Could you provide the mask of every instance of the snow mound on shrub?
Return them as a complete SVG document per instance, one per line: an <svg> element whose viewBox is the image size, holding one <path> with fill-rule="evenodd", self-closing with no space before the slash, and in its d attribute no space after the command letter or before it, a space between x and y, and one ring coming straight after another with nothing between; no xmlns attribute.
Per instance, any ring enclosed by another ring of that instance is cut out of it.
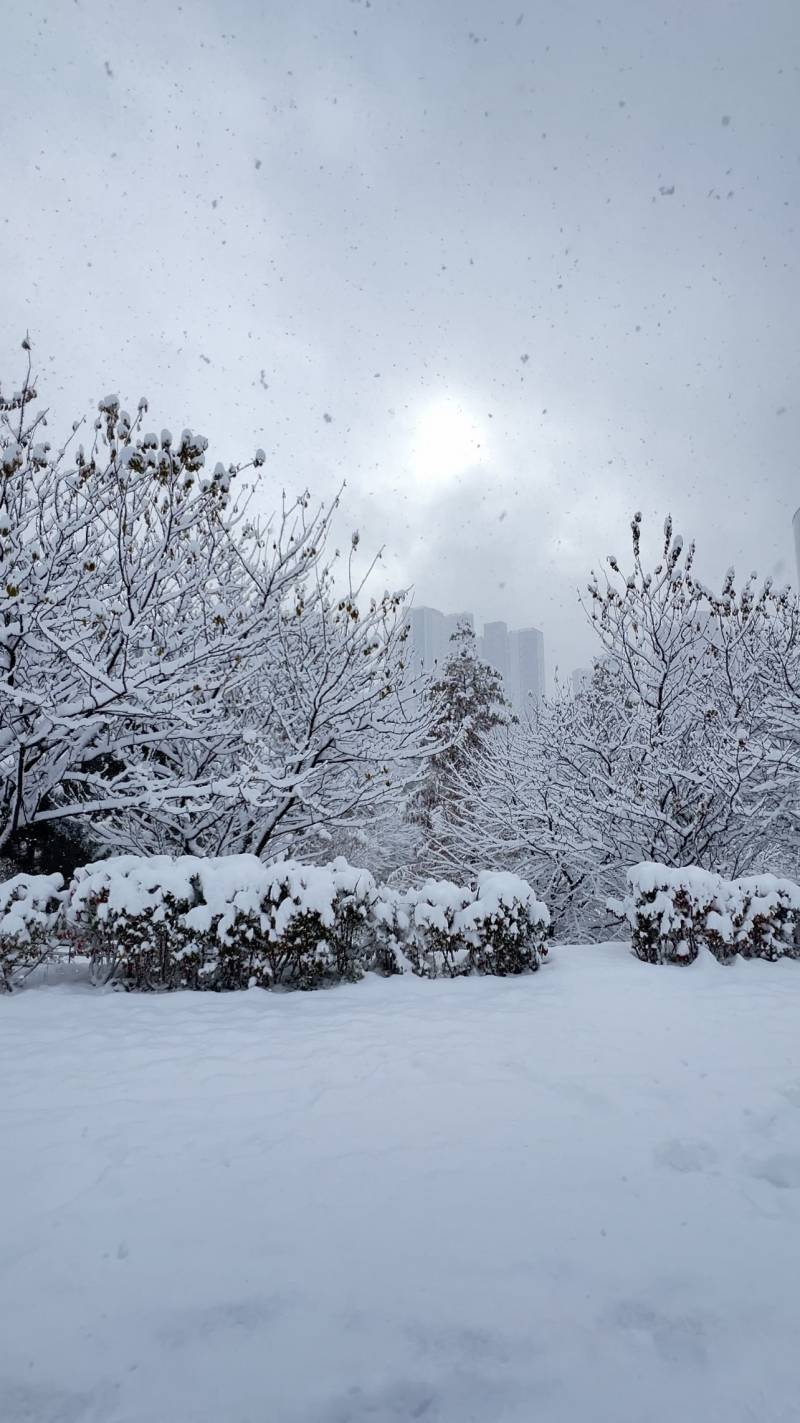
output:
<svg viewBox="0 0 800 1423"><path fill-rule="evenodd" d="M510 872L485 871L479 874L477 884L477 897L462 913L462 922L479 923L492 916L500 916L509 912L515 916L525 915L530 923L549 928L550 916L546 905L536 898L534 890L525 880Z"/></svg>
<svg viewBox="0 0 800 1423"><path fill-rule="evenodd" d="M427 977L456 976L473 972L502 975L536 970L544 953L544 938L549 925L549 915L545 905L538 901L530 885L515 875L503 872L485 872L480 874L475 888L458 886L448 881L428 881L418 889L405 892L409 925L406 949L412 971Z"/></svg>
<svg viewBox="0 0 800 1423"><path fill-rule="evenodd" d="M371 875L340 858L325 866L309 866L290 859L267 866L252 854L217 857L123 855L94 863L77 871L69 895L68 917L72 925L86 933L93 958L112 963L111 971L136 987L241 987L253 982L266 986L295 983L308 988L328 977L358 978L363 971L358 930L366 927L376 888Z"/></svg>
<svg viewBox="0 0 800 1423"><path fill-rule="evenodd" d="M609 908L624 915L632 929L632 948L637 957L648 962L690 962L696 957L701 947L706 947L722 962L738 954L769 959L800 955L800 887L791 881L767 874L728 880L698 867L671 867L645 861L628 870L629 893L623 901L608 900Z"/></svg>
<svg viewBox="0 0 800 1423"><path fill-rule="evenodd" d="M42 954L47 952L48 941L54 934L64 898L62 876L58 873L50 875L19 874L0 884L0 988L11 989L20 970L33 966Z"/></svg>
<svg viewBox="0 0 800 1423"><path fill-rule="evenodd" d="M63 877L57 873L49 875L37 875L19 874L0 884L0 939L12 938L24 941L41 929L48 929L54 924L63 896Z"/></svg>

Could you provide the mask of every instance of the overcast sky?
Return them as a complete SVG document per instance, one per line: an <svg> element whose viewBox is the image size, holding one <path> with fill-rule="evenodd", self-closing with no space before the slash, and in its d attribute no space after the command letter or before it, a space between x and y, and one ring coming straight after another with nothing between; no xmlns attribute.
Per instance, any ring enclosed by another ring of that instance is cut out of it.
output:
<svg viewBox="0 0 800 1423"><path fill-rule="evenodd" d="M544 628L550 660L568 671L592 648L575 596L593 562L626 549L628 518L638 507L656 531L668 510L699 546L698 569L711 582L730 564L795 580L789 519L800 498L800 312L797 251L800 192L800 5L797 0L405 0L183 0L62 0L25 5L4 12L0 373L5 388L19 383L21 335L31 330L44 399L67 422L109 391L150 398L152 427L190 425L211 438L213 458L237 459L264 445L263 508L283 485L327 496L347 478L347 520L370 546L386 545L386 584L414 583L416 601Z"/></svg>

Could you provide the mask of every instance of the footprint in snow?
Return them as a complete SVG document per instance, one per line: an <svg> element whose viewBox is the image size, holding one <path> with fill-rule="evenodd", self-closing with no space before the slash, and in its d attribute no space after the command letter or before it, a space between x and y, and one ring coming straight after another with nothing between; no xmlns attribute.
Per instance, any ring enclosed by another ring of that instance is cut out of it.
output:
<svg viewBox="0 0 800 1423"><path fill-rule="evenodd" d="M693 1173L702 1172L715 1165L718 1159L715 1150L705 1140L673 1139L661 1144L654 1152L656 1164L681 1173Z"/></svg>
<svg viewBox="0 0 800 1423"><path fill-rule="evenodd" d="M705 1318L697 1314L671 1315L663 1313L642 1300L629 1299L620 1301L610 1316L610 1322L619 1329L635 1337L648 1341L665 1362L670 1364L702 1366L707 1362L707 1330Z"/></svg>
<svg viewBox="0 0 800 1423"><path fill-rule="evenodd" d="M480 1419L481 1423L513 1417L539 1418L546 1416L541 1406L551 1393L550 1381L526 1379L524 1383L503 1371L499 1377L486 1377L463 1366L451 1371L445 1370L437 1382L413 1379L394 1379L375 1389L354 1385L339 1397L330 1401L324 1412L313 1413L313 1423L448 1423L452 1420Z"/></svg>
<svg viewBox="0 0 800 1423"><path fill-rule="evenodd" d="M325 1423L387 1423L409 1423L413 1420L422 1420L426 1423L431 1423L440 1415L436 1393L429 1385L401 1382L389 1386L376 1394L366 1392L357 1386L350 1389L345 1397L333 1404L330 1412L325 1415Z"/></svg>
<svg viewBox="0 0 800 1423"><path fill-rule="evenodd" d="M226 1331L253 1333L262 1331L283 1315L293 1302L288 1296L256 1296L183 1311L176 1315L172 1321L162 1324L158 1331L161 1342L169 1348L181 1348Z"/></svg>
<svg viewBox="0 0 800 1423"><path fill-rule="evenodd" d="M30 1384L26 1381L0 1377L0 1394L3 1423L87 1423L92 1420L113 1415L116 1398L115 1385L100 1384L91 1393L79 1393L45 1385Z"/></svg>
<svg viewBox="0 0 800 1423"><path fill-rule="evenodd" d="M749 1163L748 1172L753 1178L766 1181L777 1189L800 1189L800 1154L777 1153L762 1160Z"/></svg>

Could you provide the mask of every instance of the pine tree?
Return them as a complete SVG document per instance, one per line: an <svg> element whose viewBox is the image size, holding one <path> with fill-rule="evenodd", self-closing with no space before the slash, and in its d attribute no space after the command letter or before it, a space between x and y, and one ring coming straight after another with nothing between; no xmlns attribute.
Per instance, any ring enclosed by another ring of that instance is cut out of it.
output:
<svg viewBox="0 0 800 1423"><path fill-rule="evenodd" d="M444 665L439 679L432 684L428 693L429 707L432 714L432 734L441 748L432 759L435 768L440 774L466 759L477 749L484 737L496 727L508 724L511 714L501 674L478 656L474 631L466 620L461 620L450 640L453 650Z"/></svg>
<svg viewBox="0 0 800 1423"><path fill-rule="evenodd" d="M513 718L506 696L501 674L478 656L474 631L466 620L461 620L450 639L452 650L437 680L430 684L426 696L431 738L437 748L430 758L428 773L411 806L410 817L434 838L437 819L447 814L451 779L469 762L492 731L508 724Z"/></svg>

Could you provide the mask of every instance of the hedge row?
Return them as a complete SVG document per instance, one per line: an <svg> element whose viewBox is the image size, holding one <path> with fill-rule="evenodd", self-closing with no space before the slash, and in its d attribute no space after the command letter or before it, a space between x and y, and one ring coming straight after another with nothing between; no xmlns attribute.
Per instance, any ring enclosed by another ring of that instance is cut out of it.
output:
<svg viewBox="0 0 800 1423"><path fill-rule="evenodd" d="M704 945L721 962L728 962L736 955L773 961L785 956L800 958L800 885L767 874L730 880L693 867L675 869L646 861L628 871L629 895L620 903L611 900L608 907L623 912L631 928L632 950L640 960L650 963L691 963Z"/></svg>
<svg viewBox="0 0 800 1423"><path fill-rule="evenodd" d="M398 892L382 888L373 909L380 954L392 956L398 965L424 977L454 977L474 973L504 976L537 970L547 951L545 942L551 925L548 911L525 881L509 873L483 872L473 887L460 887L448 881L427 881L421 888Z"/></svg>
<svg viewBox="0 0 800 1423"><path fill-rule="evenodd" d="M312 988L329 983L359 980L369 969L389 975L407 970L427 978L470 973L513 974L538 969L549 924L549 914L524 881L507 874L483 874L471 888L431 880L419 889L397 892L377 885L370 874L339 859L321 868L288 861L266 866L254 856L212 857L118 856L80 868L67 888L60 876L17 876L0 886L0 985L10 989L62 945L89 958L94 983L115 982L132 989Z"/></svg>

